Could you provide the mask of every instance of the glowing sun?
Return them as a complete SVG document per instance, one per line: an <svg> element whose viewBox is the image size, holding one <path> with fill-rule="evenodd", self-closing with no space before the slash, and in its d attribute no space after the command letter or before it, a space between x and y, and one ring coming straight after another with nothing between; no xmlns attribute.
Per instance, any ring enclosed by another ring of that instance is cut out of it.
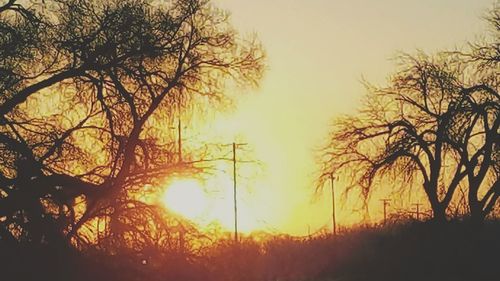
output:
<svg viewBox="0 0 500 281"><path fill-rule="evenodd" d="M162 198L163 202L168 209L191 220L199 219L203 214L207 207L208 199L199 182L195 180L177 180L168 186Z"/></svg>

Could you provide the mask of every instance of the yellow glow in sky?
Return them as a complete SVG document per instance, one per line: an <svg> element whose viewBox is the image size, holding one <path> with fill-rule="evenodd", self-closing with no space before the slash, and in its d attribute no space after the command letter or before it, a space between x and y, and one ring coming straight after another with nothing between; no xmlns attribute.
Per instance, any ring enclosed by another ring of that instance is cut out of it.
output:
<svg viewBox="0 0 500 281"><path fill-rule="evenodd" d="M495 0L433 0L411 1L389 0L355 0L349 1L325 0L294 1L290 0L215 0L216 4L232 13L231 21L242 34L255 33L263 44L268 56L268 69L259 89L245 93L230 93L237 97L235 110L218 116L200 134L214 142L229 143L234 141L235 136L241 141L249 143L255 153L250 156L262 162L260 172L250 181L245 179L244 170L239 188L242 202L240 225L258 225L263 228L270 227L277 231L295 234L306 234L331 225L331 199L328 187L314 201L317 150L324 142L333 118L341 114L354 112L362 96L365 92L360 82L363 77L376 84L382 84L395 68L392 59L399 51L413 52L417 49L432 52L463 46L466 42L485 32L486 26L480 17L494 4ZM362 217L354 197L346 204L338 204L337 216L340 226L358 222ZM226 198L218 211L230 218L232 202ZM383 214L379 204L374 204L370 212L371 219L376 220ZM345 188L341 177L334 185L340 194ZM389 194L380 192L372 196L375 203ZM215 183L207 183L209 188L226 190Z"/></svg>
<svg viewBox="0 0 500 281"><path fill-rule="evenodd" d="M198 225L203 228L209 225L214 224L222 226L225 231L234 231L234 217L233 182L231 178L224 176L211 177L205 184L193 179L180 179L172 181L166 188L161 200L166 208ZM257 200L254 197L242 190L242 194L238 195L238 218L240 221L238 224L239 231L245 233L266 229L266 224L259 222L256 218L259 214L259 210L248 204L248 199Z"/></svg>
<svg viewBox="0 0 500 281"><path fill-rule="evenodd" d="M194 180L179 180L173 182L166 190L163 196L163 201L167 208L191 220L195 220L202 216L206 208L208 201L206 194L203 192L202 188L198 182Z"/></svg>

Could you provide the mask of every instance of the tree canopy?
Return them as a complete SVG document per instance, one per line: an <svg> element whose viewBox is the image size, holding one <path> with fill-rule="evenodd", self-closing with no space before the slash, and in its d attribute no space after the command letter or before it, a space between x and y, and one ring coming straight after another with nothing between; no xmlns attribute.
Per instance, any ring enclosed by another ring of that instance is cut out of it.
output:
<svg viewBox="0 0 500 281"><path fill-rule="evenodd" d="M0 8L0 238L29 243L59 242L64 241L83 246L96 236L92 231L99 231L99 219L107 223L106 235L125 238L139 235L136 239L123 239L137 243L145 240L145 235L160 235L161 231L147 231L168 220L156 219L155 207L137 199L140 194L152 192L164 178L179 169L195 168L188 163L177 163L173 145L165 140L169 130L166 126L176 107L187 105L198 97L215 97L223 95L226 83L230 80L246 85L258 83L263 69L263 51L255 40L244 40L230 25L227 14L204 0L178 0L155 2L141 0L109 1L74 0L21 1L10 0ZM210 100L202 105L210 109L216 107Z"/></svg>
<svg viewBox="0 0 500 281"><path fill-rule="evenodd" d="M388 86L378 87L367 85L369 92L359 113L337 119L330 136L330 141L324 152L321 183L332 173L343 174L351 180L349 189L360 187L366 197L375 185L392 185L393 190L407 190L415 184L420 184L429 202L436 220L445 220L446 212L459 186L464 184L468 190L468 203L473 220L482 221L495 206L499 195L499 125L500 105L498 68L499 64L499 24L498 9L494 9L488 19L493 25L493 40L473 43L467 51L443 52L430 56L420 52L415 55L403 54L398 57L399 69L389 80Z"/></svg>

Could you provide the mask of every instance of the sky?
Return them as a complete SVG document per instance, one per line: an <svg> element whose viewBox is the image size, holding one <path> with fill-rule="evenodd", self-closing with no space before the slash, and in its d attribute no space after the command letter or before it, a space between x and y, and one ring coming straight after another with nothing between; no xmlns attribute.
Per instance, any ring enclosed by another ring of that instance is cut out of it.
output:
<svg viewBox="0 0 500 281"><path fill-rule="evenodd" d="M355 112L361 98L366 93L360 81L364 78L373 83L383 85L387 78L395 69L394 58L399 51L412 52L419 49L429 53L464 46L467 40L472 41L486 31L486 24L480 19L496 1L490 0L429 0L413 1L391 0L365 1L313 0L304 1L292 0L214 0L216 5L229 11L233 25L243 34L256 34L267 53L267 71L258 88L241 92L232 111L219 115L217 119L209 125L210 131L217 135L236 136L249 144L262 165L255 180L241 186L241 224L256 225L263 229L302 235L330 227L331 199L327 189L315 197L314 175L318 168L316 162L317 150L324 143L334 118L342 114ZM338 223L346 225L355 222L353 206L340 206L338 212ZM378 207L370 215L373 220L380 219L382 210ZM344 189L340 180L335 187L340 192Z"/></svg>

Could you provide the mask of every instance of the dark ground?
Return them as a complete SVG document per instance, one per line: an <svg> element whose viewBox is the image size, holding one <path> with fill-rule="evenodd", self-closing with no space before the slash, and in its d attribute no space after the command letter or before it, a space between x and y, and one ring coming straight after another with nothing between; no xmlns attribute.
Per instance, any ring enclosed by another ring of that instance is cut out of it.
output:
<svg viewBox="0 0 500 281"><path fill-rule="evenodd" d="M37 246L21 245L0 241L0 281L96 280L118 281L158 281L162 280L183 281L277 281L365 281L417 280L442 281L500 281L500 221L489 221L479 228L460 222L450 222L443 225L413 222L383 227L357 228L334 238L328 235L307 239L298 239L285 236L273 237L265 242L259 242L247 237L236 249L229 240L222 240L196 254L181 256L173 256L154 249L128 250L114 250L114 254L93 248L83 253L66 247L49 245Z"/></svg>

